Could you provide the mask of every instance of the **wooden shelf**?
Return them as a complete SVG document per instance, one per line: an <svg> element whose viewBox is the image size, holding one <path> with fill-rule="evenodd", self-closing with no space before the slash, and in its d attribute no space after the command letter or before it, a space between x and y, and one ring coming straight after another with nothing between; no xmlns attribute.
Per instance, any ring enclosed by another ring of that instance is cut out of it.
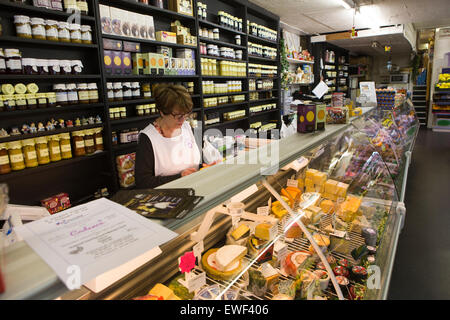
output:
<svg viewBox="0 0 450 320"><path fill-rule="evenodd" d="M226 42L221 41L207 38L203 37L199 37L199 41L202 41L221 46L229 47L237 49L246 50L247 50L247 47L239 45L233 44Z"/></svg>
<svg viewBox="0 0 450 320"><path fill-rule="evenodd" d="M1 36L0 41L2 42L14 44L23 44L28 45L45 46L49 46L50 49L56 49L60 50L62 46L63 47L67 47L71 49L77 48L84 49L98 49L98 45L94 44L85 44L79 43L63 42L46 40L32 39L27 39L18 37L8 36Z"/></svg>
<svg viewBox="0 0 450 320"><path fill-rule="evenodd" d="M154 40L144 39L135 38L123 36L112 35L106 34L102 34L102 37L105 38L109 39L125 41L136 42L143 44L149 44L157 46L165 46L177 48L187 48L195 50L197 50L197 46L184 45L167 42L163 42Z"/></svg>

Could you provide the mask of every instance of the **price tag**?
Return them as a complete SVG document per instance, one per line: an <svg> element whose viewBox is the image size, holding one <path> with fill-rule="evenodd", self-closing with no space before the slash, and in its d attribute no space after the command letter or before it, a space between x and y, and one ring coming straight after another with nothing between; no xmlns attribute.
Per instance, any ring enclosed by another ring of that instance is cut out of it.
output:
<svg viewBox="0 0 450 320"><path fill-rule="evenodd" d="M203 286L206 285L206 273L204 272L202 272L197 275L192 275L186 282L187 288L189 291L190 292L194 292L194 291L199 289Z"/></svg>
<svg viewBox="0 0 450 320"><path fill-rule="evenodd" d="M290 179L288 179L287 182L287 186L289 187L293 187L298 188L298 180Z"/></svg>
<svg viewBox="0 0 450 320"><path fill-rule="evenodd" d="M304 157L302 157L294 161L290 167L298 172L299 171L304 168L304 167L308 165L309 161Z"/></svg>
<svg viewBox="0 0 450 320"><path fill-rule="evenodd" d="M201 241L200 242L195 245L194 244L193 250L194 256L198 258L198 260L200 260L201 255L204 250L204 243L205 242Z"/></svg>
<svg viewBox="0 0 450 320"><path fill-rule="evenodd" d="M267 206L263 207L258 207L257 210L257 214L260 215L265 216L269 215L269 207Z"/></svg>
<svg viewBox="0 0 450 320"><path fill-rule="evenodd" d="M317 158L318 157L324 153L324 148L322 148L318 150L315 154L313 158Z"/></svg>

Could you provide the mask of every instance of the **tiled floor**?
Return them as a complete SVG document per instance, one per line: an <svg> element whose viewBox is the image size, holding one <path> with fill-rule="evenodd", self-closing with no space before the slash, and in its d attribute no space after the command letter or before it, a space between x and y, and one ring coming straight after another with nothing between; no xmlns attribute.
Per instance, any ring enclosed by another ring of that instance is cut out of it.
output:
<svg viewBox="0 0 450 320"><path fill-rule="evenodd" d="M450 299L450 133L434 133L430 130L421 129L415 147L409 173L405 199L406 209L406 222L400 237L390 286L389 299Z"/></svg>

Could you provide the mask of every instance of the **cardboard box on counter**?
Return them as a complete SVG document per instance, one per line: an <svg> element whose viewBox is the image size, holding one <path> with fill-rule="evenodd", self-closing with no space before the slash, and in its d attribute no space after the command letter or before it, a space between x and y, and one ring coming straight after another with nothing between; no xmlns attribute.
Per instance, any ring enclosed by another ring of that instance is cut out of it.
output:
<svg viewBox="0 0 450 320"><path fill-rule="evenodd" d="M60 194L41 200L41 205L47 209L49 213L53 215L54 214L64 210L68 208L70 208L71 205L69 197L67 193L60 193Z"/></svg>
<svg viewBox="0 0 450 320"><path fill-rule="evenodd" d="M177 39L176 34L172 32L163 31L159 31L157 32L156 33L156 40L158 41L172 43L176 44L177 43Z"/></svg>

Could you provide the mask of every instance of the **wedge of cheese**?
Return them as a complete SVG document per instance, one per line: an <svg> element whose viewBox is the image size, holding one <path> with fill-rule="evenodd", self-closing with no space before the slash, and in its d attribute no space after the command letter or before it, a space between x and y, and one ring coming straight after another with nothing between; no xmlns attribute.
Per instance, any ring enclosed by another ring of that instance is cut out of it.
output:
<svg viewBox="0 0 450 320"><path fill-rule="evenodd" d="M171 289L160 283L158 283L150 290L148 294L156 296L161 297L165 300L182 300L178 297L177 297Z"/></svg>
<svg viewBox="0 0 450 320"><path fill-rule="evenodd" d="M215 261L217 266L220 271L224 271L237 262L245 256L247 252L247 248L242 246L236 245L227 245L217 250L215 257Z"/></svg>
<svg viewBox="0 0 450 320"><path fill-rule="evenodd" d="M274 225L267 223L264 223L257 225L255 229L255 236L258 238L262 240L270 241L275 235Z"/></svg>

